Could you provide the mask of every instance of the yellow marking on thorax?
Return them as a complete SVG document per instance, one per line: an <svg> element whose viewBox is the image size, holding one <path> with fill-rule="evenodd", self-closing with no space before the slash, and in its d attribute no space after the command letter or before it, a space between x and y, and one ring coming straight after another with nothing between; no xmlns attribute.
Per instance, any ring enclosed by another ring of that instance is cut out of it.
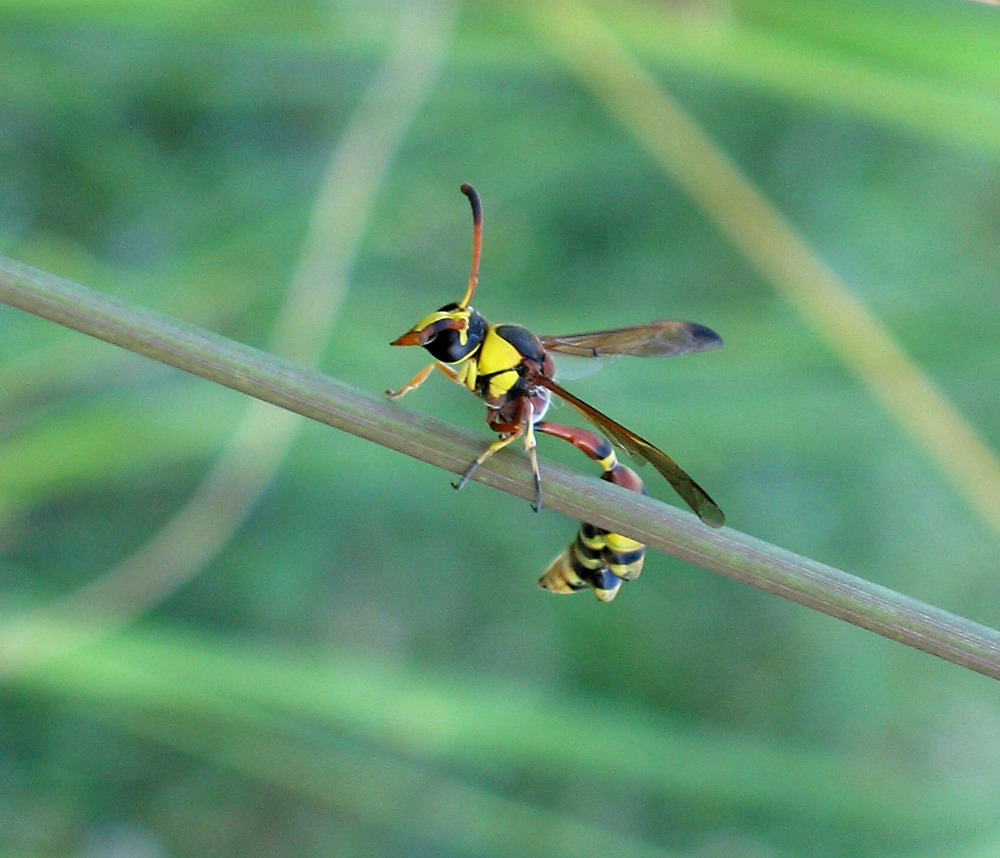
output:
<svg viewBox="0 0 1000 858"><path fill-rule="evenodd" d="M520 364L522 357L515 347L497 333L491 325L487 330L477 355L476 375L491 375L488 394L494 397L500 397L506 394L516 383L519 377L514 368ZM475 378L466 378L470 389L475 390Z"/></svg>
<svg viewBox="0 0 1000 858"><path fill-rule="evenodd" d="M520 364L522 357L515 347L496 333L495 329L491 326L487 330L478 354L479 374L490 374L514 369Z"/></svg>

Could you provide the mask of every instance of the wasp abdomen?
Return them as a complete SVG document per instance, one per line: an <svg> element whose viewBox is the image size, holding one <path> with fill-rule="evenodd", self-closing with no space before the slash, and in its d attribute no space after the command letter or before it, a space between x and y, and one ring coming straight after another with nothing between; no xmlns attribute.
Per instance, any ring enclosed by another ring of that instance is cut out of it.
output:
<svg viewBox="0 0 1000 858"><path fill-rule="evenodd" d="M609 602L615 597L623 582L633 580L641 574L645 552L645 545L628 537L607 531L585 521L573 541L552 563L538 581L542 588L557 594L568 594L591 588L600 601ZM596 434L580 429L543 422L536 425L538 430L567 440L603 467L602 479L638 493L644 493L644 484L632 469L620 464L609 442Z"/></svg>

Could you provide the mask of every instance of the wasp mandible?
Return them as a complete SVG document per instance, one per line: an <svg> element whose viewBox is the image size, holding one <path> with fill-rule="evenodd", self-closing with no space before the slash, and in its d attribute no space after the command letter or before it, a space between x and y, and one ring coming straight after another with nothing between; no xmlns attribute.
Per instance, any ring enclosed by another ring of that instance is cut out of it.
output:
<svg viewBox="0 0 1000 858"><path fill-rule="evenodd" d="M435 369L486 401L488 425L498 436L453 485L460 490L479 465L510 444L522 438L530 459L534 481L534 510L541 508L541 483L536 451L536 433L548 434L571 443L600 465L603 479L633 491L644 492L643 484L634 471L618 463L611 442L641 463L649 460L704 523L717 528L724 523L724 514L706 492L667 455L652 444L570 393L556 382L553 353L593 359L606 355L667 356L721 348L722 339L707 327L691 322L658 321L643 325L564 336L538 336L517 324L489 324L470 304L477 288L482 242L482 205L474 187L464 183L460 188L471 204L473 219L472 267L465 294L458 303L449 303L424 318L390 345L424 347L435 360L396 391L385 391L392 401L419 387ZM642 568L644 545L584 523L575 541L551 565L539 582L552 592L567 593L590 587L603 602L613 599L622 581L635 579ZM554 394L564 400L600 430L600 434L543 420Z"/></svg>

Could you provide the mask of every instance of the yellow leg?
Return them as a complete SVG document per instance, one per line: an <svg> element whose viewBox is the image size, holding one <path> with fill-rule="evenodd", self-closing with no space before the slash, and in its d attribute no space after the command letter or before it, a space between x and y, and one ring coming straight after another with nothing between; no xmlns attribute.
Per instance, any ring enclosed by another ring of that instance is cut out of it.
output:
<svg viewBox="0 0 1000 858"><path fill-rule="evenodd" d="M499 439L490 444L479 457L471 463L457 483L453 483L454 488L458 490L464 486L475 470L497 452L519 438L524 434L524 427L520 426L516 431L505 437Z"/></svg>
<svg viewBox="0 0 1000 858"><path fill-rule="evenodd" d="M433 369L437 369L445 375L451 380L457 383L461 383L456 372L449 367L439 363L435 363L427 366L419 372L406 384L397 390L386 390L385 393L389 399L395 401L420 386L429 376Z"/></svg>
<svg viewBox="0 0 1000 858"><path fill-rule="evenodd" d="M472 462L458 482L452 484L456 489L460 489L464 486L475 470L497 452L523 436L525 437L524 446L530 457L535 488L535 497L531 507L537 512L541 510L541 484L539 468L536 451L536 440L533 423L531 419L532 411L529 403L529 409L528 420L524 423L520 424L516 431L491 443L477 459Z"/></svg>
<svg viewBox="0 0 1000 858"><path fill-rule="evenodd" d="M541 508L541 483L540 474L536 451L537 444L534 429L533 409L529 401L528 406L529 411L528 420L525 432L525 439L524 446L529 455L534 480L535 496L532 507L535 512L539 512Z"/></svg>

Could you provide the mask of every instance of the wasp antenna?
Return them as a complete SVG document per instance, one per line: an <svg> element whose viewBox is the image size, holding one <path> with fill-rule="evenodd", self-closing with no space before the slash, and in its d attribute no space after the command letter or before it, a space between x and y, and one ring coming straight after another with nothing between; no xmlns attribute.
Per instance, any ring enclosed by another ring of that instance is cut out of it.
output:
<svg viewBox="0 0 1000 858"><path fill-rule="evenodd" d="M477 191L469 184L462 184L460 190L470 201L473 217L473 247L471 272L466 292L458 307L463 309L467 307L473 296L477 285L482 242L482 209L480 200Z"/></svg>

